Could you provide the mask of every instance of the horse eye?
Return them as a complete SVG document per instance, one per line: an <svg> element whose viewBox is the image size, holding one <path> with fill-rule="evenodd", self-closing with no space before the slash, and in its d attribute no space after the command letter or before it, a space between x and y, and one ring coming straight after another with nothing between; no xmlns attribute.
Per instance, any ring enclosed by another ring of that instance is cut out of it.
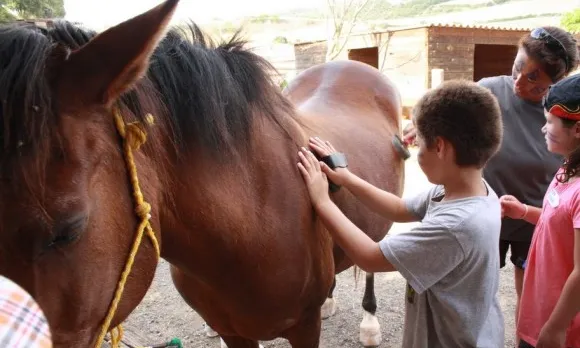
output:
<svg viewBox="0 0 580 348"><path fill-rule="evenodd" d="M88 216L84 215L76 216L76 217L59 222L54 226L53 231L53 239L49 242L48 248L52 248L69 244L77 240L85 229L88 221Z"/></svg>

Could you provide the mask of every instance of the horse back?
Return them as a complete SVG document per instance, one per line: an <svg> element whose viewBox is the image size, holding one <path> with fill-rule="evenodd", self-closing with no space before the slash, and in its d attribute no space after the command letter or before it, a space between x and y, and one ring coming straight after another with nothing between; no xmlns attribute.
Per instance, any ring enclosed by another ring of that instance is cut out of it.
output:
<svg viewBox="0 0 580 348"><path fill-rule="evenodd" d="M363 179L380 188L400 196L403 190L404 162L398 155L392 144L393 136L401 134L401 98L394 84L377 70L363 63L348 61L342 61L323 64L309 69L300 74L288 87L284 92L295 105L308 136L318 136L331 142L337 150L346 154L350 170ZM333 199L345 214L360 228L375 241L382 239L393 224L367 208L344 188L333 194ZM337 274L353 264L336 245L334 253Z"/></svg>

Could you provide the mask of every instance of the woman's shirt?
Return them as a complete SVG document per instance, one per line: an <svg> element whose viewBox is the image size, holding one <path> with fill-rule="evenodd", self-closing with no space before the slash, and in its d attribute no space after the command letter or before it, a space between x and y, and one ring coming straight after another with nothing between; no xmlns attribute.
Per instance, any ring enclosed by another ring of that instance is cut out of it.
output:
<svg viewBox="0 0 580 348"><path fill-rule="evenodd" d="M519 98L514 92L514 79L510 76L497 76L480 80L478 84L489 89L497 98L501 111L504 130L502 143L496 155L489 160L484 169L484 178L499 196L507 194L514 196L524 203L534 206L541 206L544 195L549 184L562 162L562 158L549 152L546 145L544 135L541 130L546 121L541 103L532 103ZM516 241L530 241L534 230L534 226L522 220L515 220L505 217L502 221L501 239Z"/></svg>

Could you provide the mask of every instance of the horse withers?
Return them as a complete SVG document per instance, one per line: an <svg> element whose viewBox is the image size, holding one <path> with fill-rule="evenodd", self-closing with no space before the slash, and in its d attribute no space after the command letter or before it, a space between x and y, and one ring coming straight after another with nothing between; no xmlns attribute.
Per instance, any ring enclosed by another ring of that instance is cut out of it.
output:
<svg viewBox="0 0 580 348"><path fill-rule="evenodd" d="M179 1L169 0L149 11L98 34L62 21L47 29L26 25L7 25L0 28L0 98L1 106L0 199L0 273L16 281L34 296L48 317L55 347L87 347L99 342L101 330L118 326L141 301L152 281L157 263L156 240L163 258L170 262L174 284L185 300L217 331L230 348L258 347L258 341L284 337L295 347L318 347L322 306L331 293L335 274L353 265L335 245L314 213L296 165L298 149L314 134L330 140L348 156L350 169L367 180L396 194L402 194L403 163L391 145L392 136L400 133L400 98L394 86L374 68L355 62L332 62L303 72L288 88L285 96L270 79L268 62L245 49L238 37L216 46L193 25L190 31L166 28ZM332 194L347 215L377 241L386 233L391 223L363 208L345 189ZM143 222L152 225L152 235L144 236L138 249L133 249L136 231L143 231ZM126 263L133 266L123 273Z"/></svg>

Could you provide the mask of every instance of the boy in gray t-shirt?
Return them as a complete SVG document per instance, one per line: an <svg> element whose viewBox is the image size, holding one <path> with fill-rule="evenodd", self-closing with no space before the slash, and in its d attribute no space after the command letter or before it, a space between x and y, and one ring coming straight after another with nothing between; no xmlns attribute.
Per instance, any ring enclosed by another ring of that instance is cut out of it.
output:
<svg viewBox="0 0 580 348"><path fill-rule="evenodd" d="M417 130L418 158L419 165L431 183L435 184L431 189L411 199L403 199L373 186L345 168L331 168L319 161L311 151L304 149L299 153L300 161L298 165L307 186L313 206L335 241L360 268L369 272L398 271L407 279L405 330L402 347L409 348L442 347L486 347L495 348L504 346L504 321L497 297L499 277L498 250L501 221L501 209L497 195L482 178L483 167L500 146L503 134L501 117L497 100L487 89L469 81L448 81L425 94L417 104L413 113L413 121ZM408 232L389 236L377 243L371 239L345 216L329 197L327 178L336 184L344 186L369 208L395 222L422 221L421 225ZM308 146L321 157L341 157L330 143L313 137Z"/></svg>
<svg viewBox="0 0 580 348"><path fill-rule="evenodd" d="M486 184L487 196L476 196L444 201L445 192L442 186L437 186L411 199L405 200L406 209L419 218L422 224L409 232L387 237L378 243L385 256L408 282L406 296L406 315L403 347L504 347L504 326L502 313L497 296L499 279L497 251L501 225L499 200L493 190Z"/></svg>

